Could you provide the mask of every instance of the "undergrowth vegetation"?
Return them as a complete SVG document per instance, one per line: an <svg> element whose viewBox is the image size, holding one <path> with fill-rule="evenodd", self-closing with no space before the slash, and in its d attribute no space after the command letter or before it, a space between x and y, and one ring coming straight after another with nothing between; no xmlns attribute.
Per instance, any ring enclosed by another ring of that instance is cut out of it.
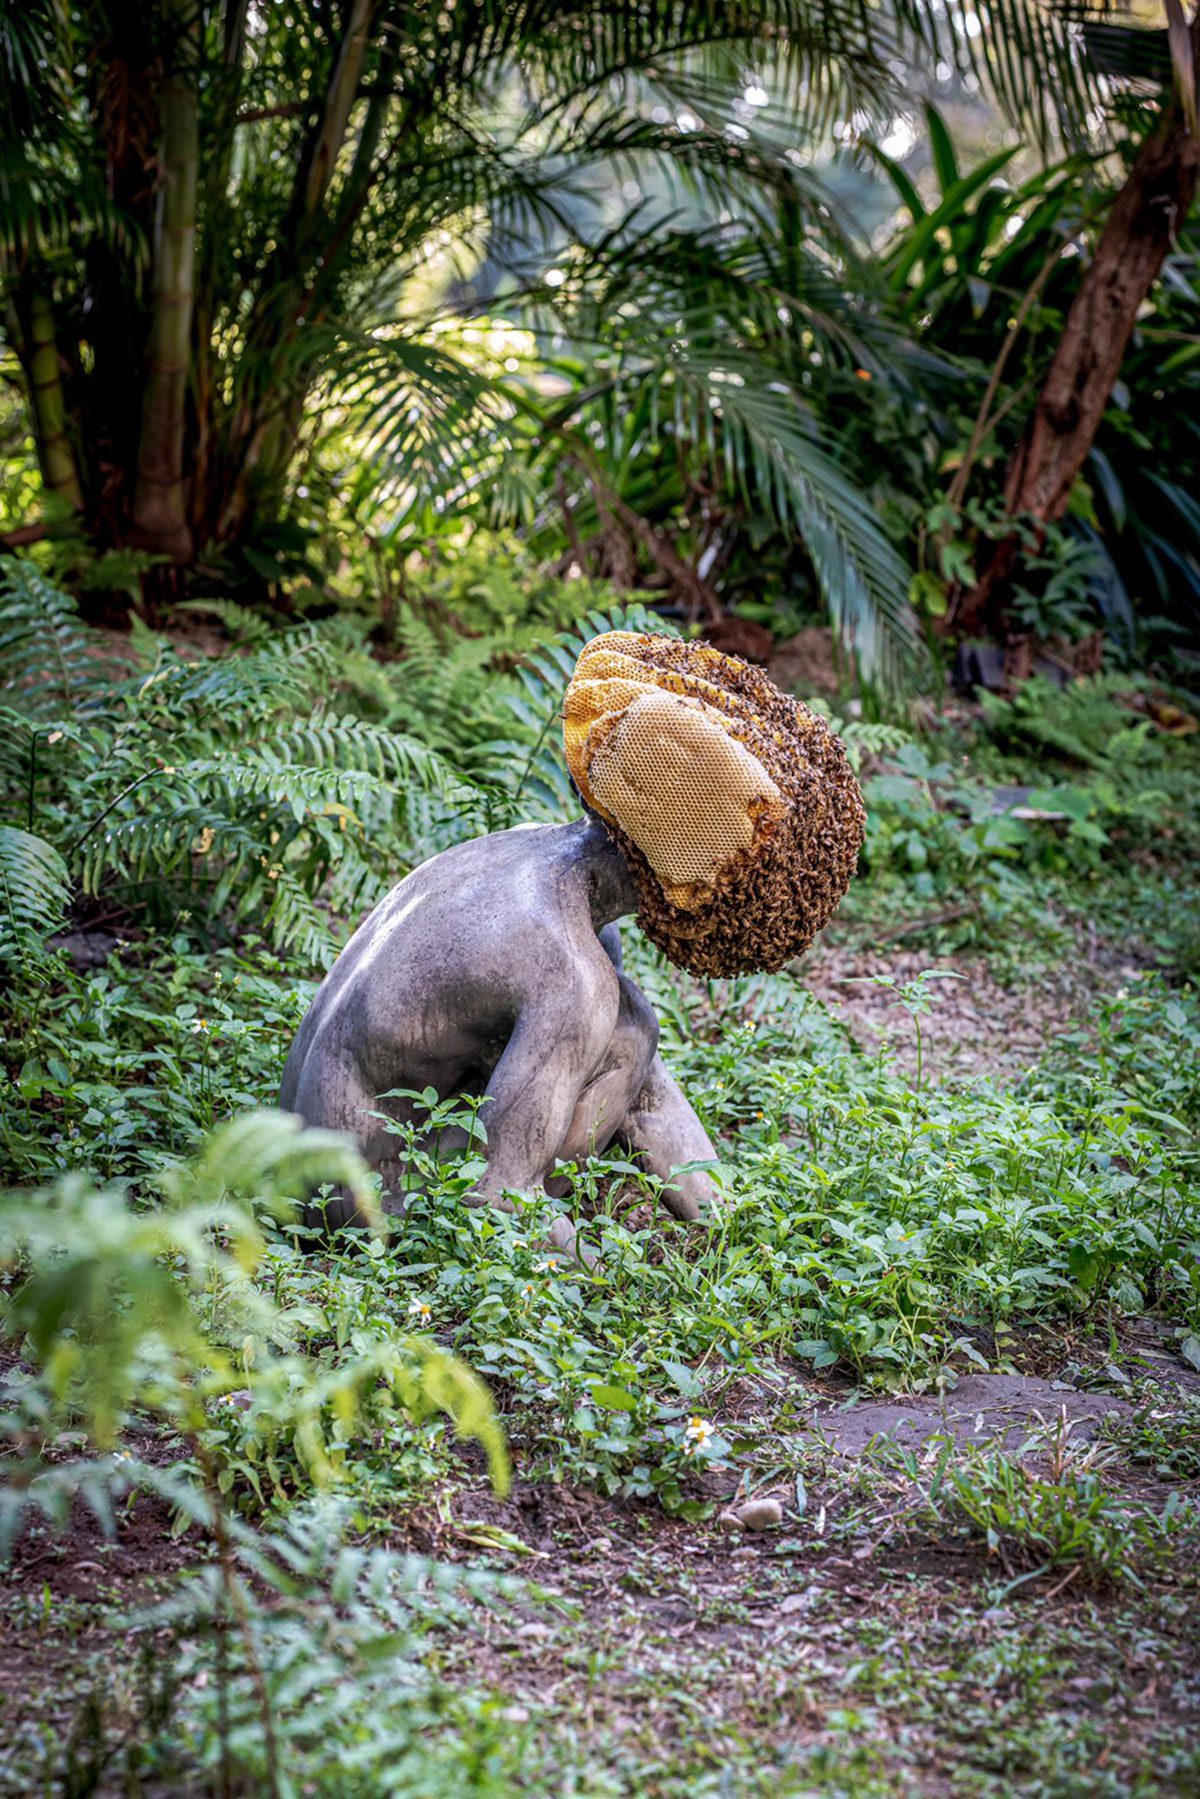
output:
<svg viewBox="0 0 1200 1799"><path fill-rule="evenodd" d="M5 1745L0 1774L24 1782L200 1778L231 1791L392 1793L643 1790L453 1677L453 1639L533 1601L526 1587L395 1555L388 1536L433 1494L464 1540L500 1558L523 1547L503 1525L458 1509L486 1459L501 1490L510 1453L521 1476L706 1529L724 1488L785 1482L805 1556L838 1540L805 1509L804 1381L841 1393L938 1393L972 1371L1028 1367L1052 1336L1110 1361L1130 1322L1151 1319L1166 1351L1200 1368L1200 1004L1193 989L1196 923L1179 901L1196 867L1195 744L1160 728L1130 681L1047 689L940 718L935 731L840 718L871 811L863 877L835 931L851 947L901 933L931 959L965 945L1008 976L1053 962L1085 927L1115 937L1129 967L1015 1079L946 1082L929 1062L925 1031L961 968L879 980L907 1017L914 1057L867 1045L793 973L706 985L678 975L626 927L626 957L662 1019L664 1053L719 1147L721 1204L700 1227L667 1218L652 1178L616 1154L570 1169L570 1201L522 1201L512 1216L464 1207L474 1169L409 1131L405 1225L313 1243L297 1225L296 1198L349 1182L372 1209L371 1179L347 1147L273 1113L284 1055L324 968L361 914L417 861L476 832L572 814L556 738L558 699L583 637L648 615L588 588L576 623L550 599L522 623L523 654L472 615L472 636L405 612L384 655L352 614L275 629L227 604L119 640L82 625L71 601L30 564L10 561L4 574L0 856L0 1156L10 1193L0 1206L7 1314L5 1544L64 1529L86 1507L108 1521L155 1503L201 1568L194 1580L147 1596L129 1639L146 1647L66 1746L23 1728ZM1000 1451L911 1469L908 1529L959 1533L1005 1585L1048 1568L1099 1586L1136 1582L1195 1527L1186 1497L1167 1521L1133 1520L1094 1464L1043 1478ZM1195 1477L1194 1438L1164 1426L1150 1394L1110 1447L1175 1482ZM545 1249L550 1214L568 1204L599 1259L592 1270ZM459 1121L431 1095L436 1128Z"/></svg>

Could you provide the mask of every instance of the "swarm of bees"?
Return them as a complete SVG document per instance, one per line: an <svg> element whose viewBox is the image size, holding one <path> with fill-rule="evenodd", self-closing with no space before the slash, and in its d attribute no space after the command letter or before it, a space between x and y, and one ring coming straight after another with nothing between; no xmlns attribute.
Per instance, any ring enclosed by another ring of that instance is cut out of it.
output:
<svg viewBox="0 0 1200 1799"><path fill-rule="evenodd" d="M593 639L579 659L563 705L567 762L584 802L602 818L622 851L638 889L640 926L673 962L701 976L723 976L777 969L805 950L828 921L853 878L866 823L862 796L841 742L820 717L776 688L760 668L707 646L649 634L614 632Z"/></svg>

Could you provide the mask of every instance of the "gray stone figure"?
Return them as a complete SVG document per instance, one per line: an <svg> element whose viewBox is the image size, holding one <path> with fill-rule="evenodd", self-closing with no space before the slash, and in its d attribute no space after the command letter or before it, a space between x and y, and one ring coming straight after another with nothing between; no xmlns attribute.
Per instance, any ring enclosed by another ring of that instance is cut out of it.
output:
<svg viewBox="0 0 1200 1799"><path fill-rule="evenodd" d="M589 813L571 825L518 827L449 849L413 872L369 915L335 963L297 1034L284 1070L280 1101L308 1123L351 1132L382 1177L385 1210L399 1210L402 1141L385 1121L411 1122L412 1109L396 1089L483 1099L486 1171L471 1199L512 1211L511 1195L544 1192L557 1166L621 1142L663 1183L664 1204L679 1219L694 1219L716 1190L710 1174L685 1165L715 1160L714 1145L658 1054L658 1023L644 995L622 971L617 920L630 914L673 962L705 977L779 968L809 945L848 888L864 833L863 802L842 746L823 720L775 689L761 670L702 645L645 634L607 632L584 647L563 703L567 766ZM326 1217L335 1226L353 1218L352 1201L333 1201ZM574 1250L574 1226L559 1217L552 1239Z"/></svg>
<svg viewBox="0 0 1200 1799"><path fill-rule="evenodd" d="M477 839L440 854L401 881L361 925L327 976L300 1028L284 1068L280 1102L310 1124L351 1132L383 1180L385 1212L398 1172L402 1141L371 1113L411 1119L410 1105L378 1097L398 1088L485 1097L486 1171L474 1201L513 1210L507 1195L542 1189L557 1162L578 1161L618 1140L639 1155L648 1171L666 1181L663 1203L678 1218L694 1219L714 1184L702 1170L671 1177L679 1165L717 1157L707 1133L658 1054L658 1020L641 990L623 973L617 920L637 909L637 893L619 850L599 820L588 817L566 826L523 826ZM332 1225L353 1221L353 1202L334 1199L327 1214ZM574 1249L574 1227L560 1217L551 1235L560 1248Z"/></svg>

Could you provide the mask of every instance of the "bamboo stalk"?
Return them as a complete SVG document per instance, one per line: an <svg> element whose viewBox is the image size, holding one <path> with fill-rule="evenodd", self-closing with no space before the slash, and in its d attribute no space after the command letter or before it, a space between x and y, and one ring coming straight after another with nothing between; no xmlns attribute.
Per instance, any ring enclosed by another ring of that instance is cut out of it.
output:
<svg viewBox="0 0 1200 1799"><path fill-rule="evenodd" d="M347 134L381 0L352 0L336 59L317 122L298 166L287 226L283 234L286 245L278 288L268 282L248 339L262 341L269 331L272 362L292 347L311 298L305 272L319 224L324 220L326 198ZM220 513L215 531L219 538L231 537L250 510L253 487L277 484L286 468L294 442L297 408L303 404L303 390L290 396L287 383L264 380L246 410L238 475ZM377 129L383 112L372 103L364 130ZM350 181L359 176L361 158L356 155Z"/></svg>
<svg viewBox="0 0 1200 1799"><path fill-rule="evenodd" d="M28 376L39 460L46 491L71 512L78 513L83 510L83 497L73 449L66 428L66 412L53 316L49 302L44 293L36 291L31 295L30 308Z"/></svg>
<svg viewBox="0 0 1200 1799"><path fill-rule="evenodd" d="M354 0L326 97L321 123L313 143L304 176L300 216L305 225L314 218L323 203L348 126L350 114L357 92L372 27L380 0Z"/></svg>

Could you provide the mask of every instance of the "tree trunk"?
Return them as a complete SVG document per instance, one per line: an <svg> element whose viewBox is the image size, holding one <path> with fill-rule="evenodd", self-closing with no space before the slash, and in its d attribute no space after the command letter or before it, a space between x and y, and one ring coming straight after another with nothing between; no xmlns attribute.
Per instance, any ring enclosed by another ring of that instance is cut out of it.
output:
<svg viewBox="0 0 1200 1799"><path fill-rule="evenodd" d="M247 331L244 359L255 360L262 350L264 374L258 375L231 443L236 471L216 522L216 535L222 542L235 538L252 510L256 492L276 487L294 446L295 404L304 399L305 381L295 371L294 342L309 303L309 271L318 226L324 217L326 196L347 134L381 0L352 0L318 121L299 160L289 213L280 236L280 251L266 276L255 319ZM287 375L273 379L271 369L290 364Z"/></svg>
<svg viewBox="0 0 1200 1799"><path fill-rule="evenodd" d="M88 99L106 190L114 206L134 227L122 243L103 233L93 235L85 250L85 281L82 311L93 363L85 381L79 383L80 441L87 446L88 528L100 547L118 546L127 539L136 476L141 417L135 397L142 394L151 305L150 260L158 198L163 70L157 34L146 31L142 6L131 6L128 0L97 0L87 15L96 22L86 58Z"/></svg>
<svg viewBox="0 0 1200 1799"><path fill-rule="evenodd" d="M135 542L178 563L189 561L193 551L185 482L185 426L192 339L198 158L198 85L200 42L199 0L169 0L164 13L175 30L170 50L170 66L162 88L163 154L153 248L153 295L132 518Z"/></svg>
<svg viewBox="0 0 1200 1799"><path fill-rule="evenodd" d="M1046 524L1062 516L1094 441L1141 307L1153 286L1194 200L1200 168L1200 139L1189 130L1183 103L1176 97L1157 128L1147 137L1114 203L1092 261L1079 287L1034 412L1009 465L1005 494L1006 511ZM1003 599L1020 555L1016 535L1000 540L979 580L960 605L954 623L965 634L1003 626ZM1200 15L1192 26L1193 41L1200 45Z"/></svg>
<svg viewBox="0 0 1200 1799"><path fill-rule="evenodd" d="M222 371L213 340L217 303L217 271L223 234L232 230L235 201L230 186L242 91L248 0L228 0L222 25L222 58L211 79L206 116L208 124L202 173L200 210L205 225L199 240L194 323L195 349L193 402L195 423L190 499L190 517L194 536L201 541L212 533L217 507L213 489L221 474L215 415Z"/></svg>
<svg viewBox="0 0 1200 1799"><path fill-rule="evenodd" d="M29 302L28 376L38 456L45 489L60 506L73 513L83 512L83 497L74 451L66 429L66 414L58 349L50 303L42 292L34 290Z"/></svg>

